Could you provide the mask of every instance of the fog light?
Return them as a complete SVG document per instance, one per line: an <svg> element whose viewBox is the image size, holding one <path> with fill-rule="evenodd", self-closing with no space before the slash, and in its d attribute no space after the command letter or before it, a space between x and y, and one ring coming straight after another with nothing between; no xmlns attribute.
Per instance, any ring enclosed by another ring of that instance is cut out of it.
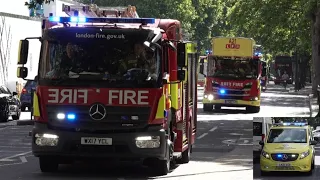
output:
<svg viewBox="0 0 320 180"><path fill-rule="evenodd" d="M136 140L136 146L139 148L159 148L160 146L160 137L158 136L140 136L142 137L137 137Z"/></svg>
<svg viewBox="0 0 320 180"><path fill-rule="evenodd" d="M57 119L61 119L59 120L65 119L65 114L63 113L58 113L57 115Z"/></svg>
<svg viewBox="0 0 320 180"><path fill-rule="evenodd" d="M57 146L59 137L57 135L51 134L35 134L35 144L39 146Z"/></svg>
<svg viewBox="0 0 320 180"><path fill-rule="evenodd" d="M208 100L212 101L214 98L214 96L210 94L209 96L208 94Z"/></svg>

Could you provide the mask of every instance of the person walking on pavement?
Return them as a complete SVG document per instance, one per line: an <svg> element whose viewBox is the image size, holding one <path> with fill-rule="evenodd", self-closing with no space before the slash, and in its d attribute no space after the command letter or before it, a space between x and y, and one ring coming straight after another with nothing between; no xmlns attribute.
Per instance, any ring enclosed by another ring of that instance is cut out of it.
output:
<svg viewBox="0 0 320 180"><path fill-rule="evenodd" d="M282 79L285 90L286 90L287 84L288 79L289 81L289 76L286 72L285 70L283 76L282 74Z"/></svg>

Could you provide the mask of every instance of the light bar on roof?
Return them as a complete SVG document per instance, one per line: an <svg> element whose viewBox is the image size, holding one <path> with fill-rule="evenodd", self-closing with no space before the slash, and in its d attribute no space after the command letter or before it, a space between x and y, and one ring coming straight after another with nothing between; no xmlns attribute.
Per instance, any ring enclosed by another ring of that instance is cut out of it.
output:
<svg viewBox="0 0 320 180"><path fill-rule="evenodd" d="M66 23L128 23L147 24L153 24L155 23L155 19L153 18L95 18L77 17L78 16L70 17L58 17L50 16L49 19L49 21L53 22Z"/></svg>
<svg viewBox="0 0 320 180"><path fill-rule="evenodd" d="M275 125L290 126L304 126L308 125L308 123L300 122L286 122L282 123L275 123Z"/></svg>

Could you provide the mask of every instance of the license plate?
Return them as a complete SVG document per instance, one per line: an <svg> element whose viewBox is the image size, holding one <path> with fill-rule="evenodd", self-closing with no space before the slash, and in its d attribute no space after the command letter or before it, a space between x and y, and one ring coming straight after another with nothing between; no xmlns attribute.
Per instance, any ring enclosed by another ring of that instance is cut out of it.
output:
<svg viewBox="0 0 320 180"><path fill-rule="evenodd" d="M225 100L225 103L228 104L236 104L236 100Z"/></svg>
<svg viewBox="0 0 320 180"><path fill-rule="evenodd" d="M277 170L294 170L294 167L290 166L279 166L281 167L277 166L276 169Z"/></svg>
<svg viewBox="0 0 320 180"><path fill-rule="evenodd" d="M102 138L86 137L82 137L81 140L81 144L84 145L112 145L112 138Z"/></svg>
<svg viewBox="0 0 320 180"><path fill-rule="evenodd" d="M290 167L291 165L292 164L285 163L281 163L276 165L279 167Z"/></svg>

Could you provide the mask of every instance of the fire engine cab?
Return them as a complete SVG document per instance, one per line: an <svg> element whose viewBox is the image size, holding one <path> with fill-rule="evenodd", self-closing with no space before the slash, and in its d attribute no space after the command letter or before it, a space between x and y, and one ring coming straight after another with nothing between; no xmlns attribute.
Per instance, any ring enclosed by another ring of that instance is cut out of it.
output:
<svg viewBox="0 0 320 180"><path fill-rule="evenodd" d="M58 165L65 161L86 160L112 158L128 160L137 160L150 167L159 174L163 175L169 172L171 163L188 163L195 139L197 120L197 68L198 60L195 43L182 40L181 25L178 20L168 19L139 18L135 7L108 7L101 9L94 5L84 6L63 6L64 11L71 17L57 17L51 16L43 20L43 36L38 38L27 38L20 41L20 47L17 74L18 78L26 78L29 70L23 66L27 63L29 39L38 39L42 42L38 74L36 80L38 84L33 101L33 111L35 122L32 134L32 150L34 155L39 158L41 172L50 172L58 170Z"/></svg>

